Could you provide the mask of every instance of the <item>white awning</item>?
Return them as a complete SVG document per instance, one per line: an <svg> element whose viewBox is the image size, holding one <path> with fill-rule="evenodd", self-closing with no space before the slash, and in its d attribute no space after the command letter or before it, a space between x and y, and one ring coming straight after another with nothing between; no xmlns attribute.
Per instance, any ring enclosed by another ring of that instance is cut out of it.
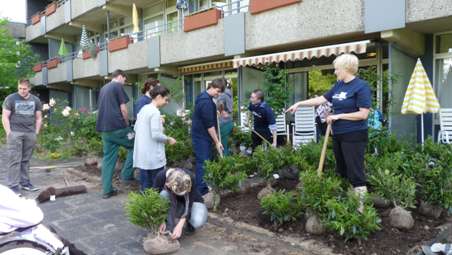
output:
<svg viewBox="0 0 452 255"><path fill-rule="evenodd" d="M324 57L328 57L334 55L339 55L345 53L352 53L361 54L366 52L367 46L370 42L369 40L340 44L306 49L291 51L269 54L251 57L239 58L233 60L234 68L237 68L241 66L253 66L257 65L275 63L291 61L295 61L299 60L317 58Z"/></svg>

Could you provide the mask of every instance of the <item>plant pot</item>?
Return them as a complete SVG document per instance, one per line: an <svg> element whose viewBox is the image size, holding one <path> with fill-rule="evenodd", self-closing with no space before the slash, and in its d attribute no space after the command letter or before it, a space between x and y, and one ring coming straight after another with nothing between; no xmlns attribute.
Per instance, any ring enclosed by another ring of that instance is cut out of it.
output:
<svg viewBox="0 0 452 255"><path fill-rule="evenodd" d="M124 36L126 37L123 37L111 40L108 44L108 48L109 52L112 52L128 48L128 46L130 43L130 37L128 36Z"/></svg>
<svg viewBox="0 0 452 255"><path fill-rule="evenodd" d="M200 12L189 16L186 16L184 20L184 32L187 32L203 28L210 26L217 25L218 21L221 17L221 10L214 8L212 8L205 11Z"/></svg>
<svg viewBox="0 0 452 255"><path fill-rule="evenodd" d="M90 51L91 50L83 50L82 57L83 61L84 60L88 59L92 57L92 55ZM99 53L100 52L100 48L98 47L96 47L96 53ZM94 58L96 57L95 55Z"/></svg>
<svg viewBox="0 0 452 255"><path fill-rule="evenodd" d="M50 3L52 4L47 5L46 9L45 10L45 15L48 16L54 13L55 12L56 12L57 7L57 3L55 2Z"/></svg>
<svg viewBox="0 0 452 255"><path fill-rule="evenodd" d="M282 7L294 4L301 2L301 0L270 0L272 1L266 0L251 0L250 3L250 13L254 15L263 12Z"/></svg>
<svg viewBox="0 0 452 255"><path fill-rule="evenodd" d="M32 25L34 25L40 22L41 16L38 12L37 14L33 15L31 19L32 23Z"/></svg>
<svg viewBox="0 0 452 255"><path fill-rule="evenodd" d="M58 58L54 58L50 60L47 63L47 68L50 69L56 68L60 62L60 59Z"/></svg>
<svg viewBox="0 0 452 255"><path fill-rule="evenodd" d="M34 65L32 69L35 73L40 72L41 72L42 69L45 65L41 63L36 64L35 67Z"/></svg>

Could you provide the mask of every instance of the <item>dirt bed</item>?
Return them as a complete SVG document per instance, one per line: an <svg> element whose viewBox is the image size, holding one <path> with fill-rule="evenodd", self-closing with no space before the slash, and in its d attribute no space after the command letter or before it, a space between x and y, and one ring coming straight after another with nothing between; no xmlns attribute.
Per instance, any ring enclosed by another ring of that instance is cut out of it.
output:
<svg viewBox="0 0 452 255"><path fill-rule="evenodd" d="M232 194L222 198L220 206L220 213L235 220L262 227L281 234L314 239L322 242L332 248L335 252L349 255L374 254L382 254L386 255L391 254L405 254L418 245L427 243L436 237L440 230L437 227L446 223L447 219L443 218L436 220L427 218L414 211L413 216L415 220L415 224L414 228L408 231L401 231L390 226L389 221L389 210L379 210L379 214L382 220L382 226L381 230L371 235L368 240L357 241L353 240L345 243L343 238L333 233L329 233L319 236L311 235L304 231L304 219L300 219L299 222L290 223L276 228L269 220L269 218L263 215L258 201L256 197L262 187L255 187L244 192ZM293 183L284 183L284 186L288 185L293 187Z"/></svg>

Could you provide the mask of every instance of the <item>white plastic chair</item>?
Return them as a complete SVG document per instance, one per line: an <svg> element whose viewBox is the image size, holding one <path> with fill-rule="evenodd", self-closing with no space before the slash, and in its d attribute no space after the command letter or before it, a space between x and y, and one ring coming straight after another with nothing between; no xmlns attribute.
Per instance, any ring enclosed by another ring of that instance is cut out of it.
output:
<svg viewBox="0 0 452 255"><path fill-rule="evenodd" d="M443 108L439 110L440 130L438 134L438 143L451 144L452 144L452 108Z"/></svg>
<svg viewBox="0 0 452 255"><path fill-rule="evenodd" d="M248 111L241 111L240 114L240 128L242 132L250 132L250 129L248 125L250 124L249 118L249 114Z"/></svg>
<svg viewBox="0 0 452 255"><path fill-rule="evenodd" d="M281 114L277 115L276 119L277 135L278 136L287 136L286 118L286 114L284 112Z"/></svg>
<svg viewBox="0 0 452 255"><path fill-rule="evenodd" d="M299 107L295 113L295 122L293 126L293 148L297 148L301 145L306 144L317 141L316 124L315 120L316 116L314 107Z"/></svg>

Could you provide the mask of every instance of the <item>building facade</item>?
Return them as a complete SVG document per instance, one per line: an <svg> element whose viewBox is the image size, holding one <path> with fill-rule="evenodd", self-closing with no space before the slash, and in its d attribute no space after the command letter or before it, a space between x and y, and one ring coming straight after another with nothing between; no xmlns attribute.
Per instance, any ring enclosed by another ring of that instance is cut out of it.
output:
<svg viewBox="0 0 452 255"><path fill-rule="evenodd" d="M60 0L51 2L42 0L27 0L27 12L29 19L26 29L26 39L41 56L42 62L34 67L35 75L32 80L33 84L48 91L49 96L66 100L75 108L96 109L98 91L107 80L112 71L119 68L127 71L130 83L125 89L132 99L139 97L139 87L147 77L155 77L171 89L173 101L166 111L175 112L180 109L190 109L196 96L215 78L225 77L232 83L237 107L245 104L250 91L264 85L265 66L271 64L287 70L287 85L291 102L310 97L316 84L309 80L312 70L319 70L325 74L333 72L332 62L336 55L346 52L358 54L361 68L374 71L378 81L373 89L375 94L375 107L385 111L389 128L397 134L415 139L421 126L417 116L401 115L400 110L406 88L417 59L421 59L438 96L442 107L452 107L452 4L449 0L255 0ZM427 134L437 132L439 122L436 115L428 115L424 124ZM89 48L80 50L80 38L83 25L88 32ZM68 53L61 57L58 53L63 39ZM132 20L135 14L138 18L138 24ZM134 15L133 4L137 7Z"/></svg>

